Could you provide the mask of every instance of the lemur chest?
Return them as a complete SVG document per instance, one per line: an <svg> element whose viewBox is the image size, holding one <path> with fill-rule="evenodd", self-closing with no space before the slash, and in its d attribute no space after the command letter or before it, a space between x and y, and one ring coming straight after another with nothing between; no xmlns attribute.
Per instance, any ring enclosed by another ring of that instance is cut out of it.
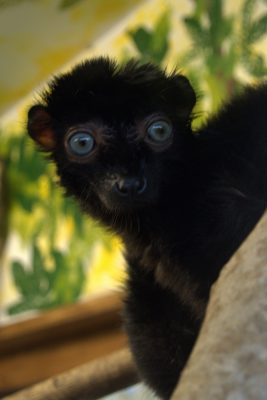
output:
<svg viewBox="0 0 267 400"><path fill-rule="evenodd" d="M179 258L168 252L168 249L161 246L155 246L155 244L147 245L140 256L140 266L149 271L153 272L156 283L160 285L164 289L172 291L183 304L189 306L192 310L194 314L198 316L203 315L206 305L206 301L201 298L198 294L199 290L199 284L190 274L186 267L179 262Z"/></svg>

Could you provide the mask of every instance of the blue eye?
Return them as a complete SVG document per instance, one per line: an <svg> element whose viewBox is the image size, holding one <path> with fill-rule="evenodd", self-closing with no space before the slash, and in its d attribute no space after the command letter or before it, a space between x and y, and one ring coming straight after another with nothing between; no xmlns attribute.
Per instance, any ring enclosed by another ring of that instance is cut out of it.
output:
<svg viewBox="0 0 267 400"><path fill-rule="evenodd" d="M92 135L88 132L77 132L70 137L68 141L68 146L71 153L77 156L88 156L93 149L95 144L95 141Z"/></svg>
<svg viewBox="0 0 267 400"><path fill-rule="evenodd" d="M147 131L148 136L152 141L160 144L165 142L167 141L171 138L172 134L172 129L171 124L166 121L162 120L159 120L152 123L148 126Z"/></svg>

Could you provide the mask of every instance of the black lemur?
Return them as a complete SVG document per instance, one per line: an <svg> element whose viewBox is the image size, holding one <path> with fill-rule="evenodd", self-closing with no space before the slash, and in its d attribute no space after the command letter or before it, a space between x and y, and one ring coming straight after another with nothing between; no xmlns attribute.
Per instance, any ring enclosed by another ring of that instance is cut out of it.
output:
<svg viewBox="0 0 267 400"><path fill-rule="evenodd" d="M124 321L130 344L141 377L163 400L170 397L195 341L205 310L211 286L223 266L255 225L265 210L267 198L267 84L248 88L207 121L200 130L193 132L191 125L196 96L187 78L178 73L167 74L152 64L141 65L132 61L121 67L108 58L97 58L82 63L69 72L54 78L42 96L42 101L31 108L28 115L28 132L42 150L48 152L56 165L61 184L69 195L76 198L84 211L120 236L124 243L128 274L125 292Z"/></svg>

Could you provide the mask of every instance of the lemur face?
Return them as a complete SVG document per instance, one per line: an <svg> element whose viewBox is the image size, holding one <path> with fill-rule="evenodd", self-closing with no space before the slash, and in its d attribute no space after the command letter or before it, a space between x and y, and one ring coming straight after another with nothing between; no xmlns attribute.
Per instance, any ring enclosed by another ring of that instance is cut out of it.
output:
<svg viewBox="0 0 267 400"><path fill-rule="evenodd" d="M156 203L169 177L169 163L179 159L189 124L191 110L195 102L195 95L188 81L181 75L168 76L154 66L148 65L141 66L131 62L121 69L106 59L95 59L77 67L71 73L63 75L53 80L48 91L43 94L44 103L33 106L29 112L28 129L31 136L44 150L50 152L52 158L56 163L58 172L62 185L66 188L68 193L75 196L89 212L98 207L110 212L123 213L138 209Z"/></svg>

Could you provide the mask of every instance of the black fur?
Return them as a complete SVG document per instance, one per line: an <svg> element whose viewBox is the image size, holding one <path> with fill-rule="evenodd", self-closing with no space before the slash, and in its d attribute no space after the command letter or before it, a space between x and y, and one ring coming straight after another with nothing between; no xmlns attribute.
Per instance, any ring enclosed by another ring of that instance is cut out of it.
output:
<svg viewBox="0 0 267 400"><path fill-rule="evenodd" d="M267 85L247 89L207 122L203 128L193 133L191 127L192 109L196 101L196 96L187 79L178 74L168 75L150 64L140 66L132 61L122 68L107 59L101 58L80 64L72 72L55 78L43 96L43 104L33 107L29 114L28 129L31 136L40 144L42 149L49 151L56 164L60 179L68 194L76 197L87 213L121 236L125 244L125 256L128 266L128 280L125 291L126 295L124 315L131 348L142 379L163 399L169 398L193 346L205 311L211 285L216 279L221 269L255 225L265 210L267 197ZM72 159L68 154L64 140L69 127L93 122L96 132L96 149L93 155L81 162ZM171 123L173 131L172 141L164 148L154 148L147 140L147 119L152 115L159 115ZM114 181L118 182L118 177L146 176L147 186L141 195L123 197L114 191ZM49 136L49 146L38 136L44 131L43 137Z"/></svg>

